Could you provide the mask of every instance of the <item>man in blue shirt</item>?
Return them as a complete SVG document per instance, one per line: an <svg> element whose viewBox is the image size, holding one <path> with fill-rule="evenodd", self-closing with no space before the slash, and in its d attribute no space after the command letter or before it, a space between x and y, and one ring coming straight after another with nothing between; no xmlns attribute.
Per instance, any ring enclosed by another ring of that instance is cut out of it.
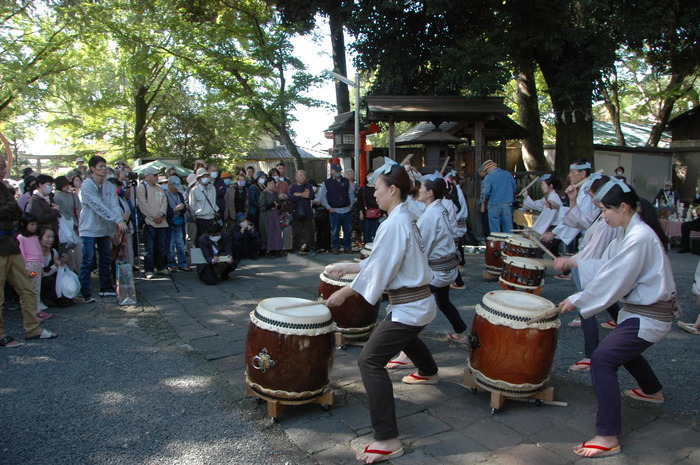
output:
<svg viewBox="0 0 700 465"><path fill-rule="evenodd" d="M509 233L512 229L512 206L516 186L514 178L510 172L500 169L493 160L486 160L480 167L478 171L486 174L483 179L482 192L480 201L481 207L481 211L484 212L488 202L488 211L489 227L492 232L504 232Z"/></svg>
<svg viewBox="0 0 700 465"><path fill-rule="evenodd" d="M331 178L325 180L321 187L319 195L319 201L328 211L330 215L331 233L331 252L336 255L340 253L340 232L341 226L343 231L344 252L348 254L352 254L351 242L352 216L351 209L355 202L354 190L350 188L350 181L346 178L342 177L342 170L339 163L332 163L330 167L331 174Z"/></svg>

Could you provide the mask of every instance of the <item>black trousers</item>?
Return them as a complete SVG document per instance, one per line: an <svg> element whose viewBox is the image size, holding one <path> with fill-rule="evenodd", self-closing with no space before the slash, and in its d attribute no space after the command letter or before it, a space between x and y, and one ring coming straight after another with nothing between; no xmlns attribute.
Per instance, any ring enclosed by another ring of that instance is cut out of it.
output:
<svg viewBox="0 0 700 465"><path fill-rule="evenodd" d="M222 279L227 279L229 274L236 269L236 261L232 263L204 264L197 265L197 274L202 282L208 285L215 285L219 280L218 275L220 275Z"/></svg>
<svg viewBox="0 0 700 465"><path fill-rule="evenodd" d="M430 289L434 297L435 297L438 308L447 318L456 333L461 333L467 330L467 326L459 314L458 310L452 303L449 298L450 285L438 288L431 285Z"/></svg>
<svg viewBox="0 0 700 465"><path fill-rule="evenodd" d="M682 237L681 244L681 248L687 250L690 248L690 233L693 231L700 231L700 218L695 218L697 219L691 221L682 223L681 227Z"/></svg>
<svg viewBox="0 0 700 465"><path fill-rule="evenodd" d="M391 322L391 312L375 329L359 356L358 363L363 383L368 396L371 419L375 440L387 440L399 437L393 394L393 386L385 365L398 353L402 351L407 355L418 369L418 374L422 376L430 376L438 373L438 368L429 350L418 336L425 326L411 326L396 322Z"/></svg>

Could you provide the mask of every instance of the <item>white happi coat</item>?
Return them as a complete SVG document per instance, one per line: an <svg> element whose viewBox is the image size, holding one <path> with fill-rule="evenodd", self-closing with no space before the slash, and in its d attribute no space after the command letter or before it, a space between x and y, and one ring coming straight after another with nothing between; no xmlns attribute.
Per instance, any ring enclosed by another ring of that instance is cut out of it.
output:
<svg viewBox="0 0 700 465"><path fill-rule="evenodd" d="M587 179L579 189L576 200L576 206L572 208L564 207L560 208L559 215L559 224L553 231L556 236L568 245L574 240L579 233L585 231L595 220L600 211L593 202L589 194L590 187L594 181Z"/></svg>
<svg viewBox="0 0 700 465"><path fill-rule="evenodd" d="M431 282L432 275L420 233L405 201L392 210L385 221L380 225L375 237L372 254L366 259L360 262L361 271L351 284L351 288L360 294L371 304L378 302L385 290L394 290L406 287L417 287L427 285ZM387 306L387 312L391 312L391 320L413 326L425 326L433 320L436 314L436 303L432 294L425 298L411 303Z"/></svg>
<svg viewBox="0 0 700 465"><path fill-rule="evenodd" d="M622 227L612 228L607 224L601 213L587 230L581 242L580 250L573 258L577 260L586 259L600 259L611 242L621 236L623 232Z"/></svg>
<svg viewBox="0 0 700 465"><path fill-rule="evenodd" d="M523 203L523 207L528 210L532 210L536 211L541 212L546 208L546 200L548 200L552 203L557 204L561 206L562 202L558 194L553 190L545 197L535 200L528 196L524 198Z"/></svg>
<svg viewBox="0 0 700 465"><path fill-rule="evenodd" d="M549 227L558 224L559 212L561 209L562 201L556 191L551 191L547 196L537 200L534 200L528 196L523 200L523 207L526 209L539 211L541 213L535 222L532 228L540 234L543 234L548 231ZM560 206L559 210L547 207L546 200L553 204L556 204Z"/></svg>
<svg viewBox="0 0 700 465"><path fill-rule="evenodd" d="M426 249L428 260L434 260L441 259L456 254L454 238L456 225L450 224L450 216L448 211L441 200L437 200L427 206L425 211L418 220L417 225L420 231ZM430 285L440 288L452 284L457 277L457 267L452 270L446 271L441 271L431 270L432 274L432 278Z"/></svg>
<svg viewBox="0 0 700 465"><path fill-rule="evenodd" d="M663 246L653 230L635 212L622 236L612 241L600 259L588 259L578 260L578 267L583 291L570 296L569 300L579 311L585 319L604 310L613 303L619 301L640 305L647 305L671 300L675 297L676 287L670 263ZM618 324L629 318L640 318L639 337L649 342L657 342L671 329L671 322L664 322L621 310L618 319Z"/></svg>

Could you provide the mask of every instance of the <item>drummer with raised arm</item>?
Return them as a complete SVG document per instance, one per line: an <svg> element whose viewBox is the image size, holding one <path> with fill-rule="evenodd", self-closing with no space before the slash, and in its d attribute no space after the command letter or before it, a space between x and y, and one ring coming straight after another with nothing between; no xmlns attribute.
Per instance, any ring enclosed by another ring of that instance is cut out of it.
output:
<svg viewBox="0 0 700 465"><path fill-rule="evenodd" d="M662 230L654 209L648 201L639 198L632 188L619 179L611 179L596 192L594 202L602 204L603 216L610 227L621 227L624 231L622 236L612 241L600 259L576 260L583 291L574 294L560 303L562 313L578 309L583 318L589 318L602 311L618 300L625 304L618 317L617 326L592 354L591 361L592 382L598 405L595 437L574 447L574 452L581 457L600 457L620 453L619 437L622 433L621 404L617 371L622 364L635 379L640 387L624 391L625 395L636 400L653 403L664 403L662 386L642 353L662 338L671 328L674 313L676 288L670 263L666 254L667 238Z"/></svg>
<svg viewBox="0 0 700 465"><path fill-rule="evenodd" d="M377 327L360 354L358 365L369 400L370 412L375 441L357 454L357 459L368 464L393 459L404 454L397 426L392 383L385 366L395 354L403 350L415 364L417 372L405 377L403 381L412 384L433 384L438 382L438 368L428 349L417 335L435 318L436 304L430 289L431 271L418 228L405 203L412 183L405 169L386 157L384 166L375 171L375 197L380 208L388 213L388 217L380 226L375 237L373 253L363 262L328 265L326 274L339 277L346 273L359 273L351 285L333 293L326 303L330 307L340 305L350 296L360 294L370 303L377 303L386 289L389 296L388 315Z"/></svg>

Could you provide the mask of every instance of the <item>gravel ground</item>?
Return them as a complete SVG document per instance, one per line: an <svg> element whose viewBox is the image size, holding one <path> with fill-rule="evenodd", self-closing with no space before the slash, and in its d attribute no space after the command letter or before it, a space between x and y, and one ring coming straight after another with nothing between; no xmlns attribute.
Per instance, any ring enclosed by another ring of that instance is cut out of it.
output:
<svg viewBox="0 0 700 465"><path fill-rule="evenodd" d="M243 402L240 392L227 384L210 364L184 346L161 346L173 340L173 333L152 308L138 314L138 320L145 328L136 328L131 315L111 310L112 321L103 319L109 309L99 306L92 312L97 327L86 327L71 316L72 309L61 310L64 317L55 317L44 326L60 333L59 339L29 343L17 349L0 349L0 415L4 426L0 431L0 464L291 464L312 463L281 431L260 418L249 401ZM16 312L8 312L8 334L21 335L22 331Z"/></svg>

